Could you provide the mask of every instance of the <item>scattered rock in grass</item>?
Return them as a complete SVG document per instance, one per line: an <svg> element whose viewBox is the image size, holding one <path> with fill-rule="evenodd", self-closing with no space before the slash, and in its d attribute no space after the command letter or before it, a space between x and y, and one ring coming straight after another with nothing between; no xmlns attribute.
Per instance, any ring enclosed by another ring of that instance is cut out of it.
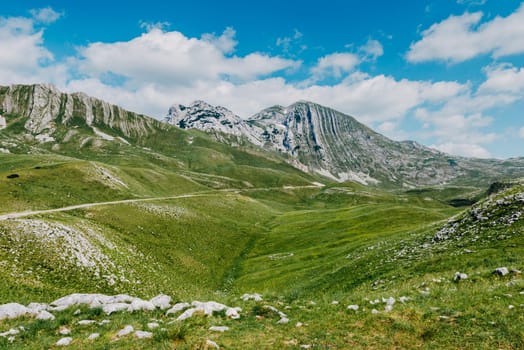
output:
<svg viewBox="0 0 524 350"><path fill-rule="evenodd" d="M160 294L151 299L150 301L154 306L163 310L170 308L172 299L170 296L164 294Z"/></svg>
<svg viewBox="0 0 524 350"><path fill-rule="evenodd" d="M311 345L309 344L304 344L300 345L300 348L303 349L310 349L311 347Z"/></svg>
<svg viewBox="0 0 524 350"><path fill-rule="evenodd" d="M227 317L232 319L236 319L240 318L240 314L241 308L237 307L232 308L222 304L213 301L205 302L195 301L191 304L193 307L184 311L177 319L179 321L184 320L191 317L196 312L202 312L206 315L211 316L214 312L218 312L225 311Z"/></svg>
<svg viewBox="0 0 524 350"><path fill-rule="evenodd" d="M153 336L153 334L154 333L145 331L138 330L134 332L135 337L139 339L146 339L154 337Z"/></svg>
<svg viewBox="0 0 524 350"><path fill-rule="evenodd" d="M399 302L404 303L410 300L410 298L405 296L401 296L400 298L399 296Z"/></svg>
<svg viewBox="0 0 524 350"><path fill-rule="evenodd" d="M43 311L38 312L37 316L36 314L36 319L39 320L54 320L55 318L55 316L47 311L45 310L41 310Z"/></svg>
<svg viewBox="0 0 524 350"><path fill-rule="evenodd" d="M298 322L294 325L298 328L299 328L303 326L303 323L302 322Z"/></svg>
<svg viewBox="0 0 524 350"><path fill-rule="evenodd" d="M28 314L31 312L28 308L23 305L16 303L10 303L6 304L0 305L0 320L17 318Z"/></svg>
<svg viewBox="0 0 524 350"><path fill-rule="evenodd" d="M89 335L87 339L89 340L93 340L98 338L101 335L98 333L93 333Z"/></svg>
<svg viewBox="0 0 524 350"><path fill-rule="evenodd" d="M312 306L316 305L316 302L315 301L309 301L309 305L314 305Z"/></svg>
<svg viewBox="0 0 524 350"><path fill-rule="evenodd" d="M188 303L184 302L182 303L178 303L176 304L168 310L167 309L166 315L174 314L184 310L185 309L189 308L191 305Z"/></svg>
<svg viewBox="0 0 524 350"><path fill-rule="evenodd" d="M510 305L509 304L508 309L510 309L510 310L515 308L515 306L514 305Z"/></svg>
<svg viewBox="0 0 524 350"><path fill-rule="evenodd" d="M206 346L211 347L217 349L221 348L219 346L216 342L215 342L211 340L206 340Z"/></svg>
<svg viewBox="0 0 524 350"><path fill-rule="evenodd" d="M511 269L510 272L514 274L521 274L522 272L521 270L515 269Z"/></svg>
<svg viewBox="0 0 524 350"><path fill-rule="evenodd" d="M148 329L155 329L159 327L159 323L155 322L151 322L147 324Z"/></svg>
<svg viewBox="0 0 524 350"><path fill-rule="evenodd" d="M0 333L0 337L6 337L19 334L21 332L17 329L12 328L6 332Z"/></svg>
<svg viewBox="0 0 524 350"><path fill-rule="evenodd" d="M466 273L456 272L453 279L454 282L460 282L458 281L464 280L468 278L468 275Z"/></svg>
<svg viewBox="0 0 524 350"><path fill-rule="evenodd" d="M46 309L50 306L48 304L42 303L35 303L33 302L29 304L28 303L27 308L31 314L37 314L41 311L48 310Z"/></svg>
<svg viewBox="0 0 524 350"><path fill-rule="evenodd" d="M70 345L73 339L70 337L64 337L57 341L55 345L58 346L66 346Z"/></svg>
<svg viewBox="0 0 524 350"><path fill-rule="evenodd" d="M76 309L73 314L74 316L75 314L75 316L80 314L81 312L81 310L80 309Z"/></svg>
<svg viewBox="0 0 524 350"><path fill-rule="evenodd" d="M509 274L509 270L505 267L499 267L494 270L493 273L499 276L507 276L505 275Z"/></svg>
<svg viewBox="0 0 524 350"><path fill-rule="evenodd" d="M289 323L289 319L286 317L282 317L278 322L277 320L277 324L287 324Z"/></svg>
<svg viewBox="0 0 524 350"><path fill-rule="evenodd" d="M90 325L96 323L96 321L94 320L80 320L76 323L79 325Z"/></svg>
<svg viewBox="0 0 524 350"><path fill-rule="evenodd" d="M99 325L105 325L110 323L112 321L105 319L101 321L100 320Z"/></svg>
<svg viewBox="0 0 524 350"><path fill-rule="evenodd" d="M122 337L131 334L134 330L134 329L131 325L127 325L117 333L117 337Z"/></svg>
<svg viewBox="0 0 524 350"><path fill-rule="evenodd" d="M226 326L212 326L208 329L211 331L222 332L228 331L230 328Z"/></svg>
<svg viewBox="0 0 524 350"><path fill-rule="evenodd" d="M263 300L262 296L260 294L256 293L252 294L243 294L241 297L242 300L245 301L252 300L258 302Z"/></svg>
<svg viewBox="0 0 524 350"><path fill-rule="evenodd" d="M447 320L451 318L449 316L441 315L439 317L440 320Z"/></svg>
<svg viewBox="0 0 524 350"><path fill-rule="evenodd" d="M128 307L128 311L132 312L135 311L152 311L156 309L156 305L151 302L138 299L137 300L133 300L131 304Z"/></svg>
<svg viewBox="0 0 524 350"><path fill-rule="evenodd" d="M68 328L66 327L61 327L59 331L59 334L62 335L69 335L71 332L72 331Z"/></svg>
<svg viewBox="0 0 524 350"><path fill-rule="evenodd" d="M335 300L334 300L330 303L333 305L338 305L339 303L339 301Z"/></svg>
<svg viewBox="0 0 524 350"><path fill-rule="evenodd" d="M13 336L11 336L6 339L10 342L8 343L13 343L14 342L16 338Z"/></svg>
<svg viewBox="0 0 524 350"><path fill-rule="evenodd" d="M395 298L391 297L390 297L386 299L382 298L382 302L387 304L388 305L392 305L390 306L394 305L395 301L396 301Z"/></svg>
<svg viewBox="0 0 524 350"><path fill-rule="evenodd" d="M103 306L103 312L109 315L115 312L124 311L129 311L130 307L130 304L124 303L114 303L112 304L108 304Z"/></svg>
<svg viewBox="0 0 524 350"><path fill-rule="evenodd" d="M359 310L359 306L355 304L351 304L353 305L349 305L347 308L347 309L355 311L358 311Z"/></svg>
<svg viewBox="0 0 524 350"><path fill-rule="evenodd" d="M377 314L380 312L378 310L374 309L372 309L371 312L373 314Z"/></svg>

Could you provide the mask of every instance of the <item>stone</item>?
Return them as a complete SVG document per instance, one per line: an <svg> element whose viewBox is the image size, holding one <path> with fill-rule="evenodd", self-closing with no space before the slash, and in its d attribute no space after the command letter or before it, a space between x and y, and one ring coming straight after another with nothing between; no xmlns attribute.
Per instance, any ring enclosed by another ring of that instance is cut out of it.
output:
<svg viewBox="0 0 524 350"><path fill-rule="evenodd" d="M107 304L102 307L104 314L105 312L108 316L109 315L115 312L124 311L128 311L130 307L130 304L124 303L113 303L111 304Z"/></svg>
<svg viewBox="0 0 524 350"><path fill-rule="evenodd" d="M42 310L36 315L36 319L39 320L54 320L55 318L55 316L47 311L46 310Z"/></svg>
<svg viewBox="0 0 524 350"><path fill-rule="evenodd" d="M153 303L149 301L139 300L135 300L128 306L128 311L132 312L135 311L152 311L156 309L156 305Z"/></svg>
<svg viewBox="0 0 524 350"><path fill-rule="evenodd" d="M76 323L79 325L90 325L96 323L96 321L94 320L80 320Z"/></svg>
<svg viewBox="0 0 524 350"><path fill-rule="evenodd" d="M460 282L458 281L464 280L468 278L468 275L464 273L458 272L456 272L453 279L456 282Z"/></svg>
<svg viewBox="0 0 524 350"><path fill-rule="evenodd" d="M163 310L170 308L172 299L169 295L160 294L150 299L150 301L154 306Z"/></svg>
<svg viewBox="0 0 524 350"><path fill-rule="evenodd" d="M174 314L184 310L190 307L190 304L185 302L181 303L177 303L166 312L166 315Z"/></svg>
<svg viewBox="0 0 524 350"><path fill-rule="evenodd" d="M282 317L278 322L277 320L277 324L285 324L289 323L289 319L286 317Z"/></svg>
<svg viewBox="0 0 524 350"><path fill-rule="evenodd" d="M230 328L226 326L212 326L208 329L211 331L222 332L228 331Z"/></svg>
<svg viewBox="0 0 524 350"><path fill-rule="evenodd" d="M17 329L12 328L6 332L0 333L0 337L5 337L19 334L21 332Z"/></svg>
<svg viewBox="0 0 524 350"><path fill-rule="evenodd" d="M142 331L139 330L134 332L135 337L139 339L146 339L154 337L152 332Z"/></svg>
<svg viewBox="0 0 524 350"><path fill-rule="evenodd" d="M493 272L493 273L498 275L499 276L507 276L505 275L509 274L509 270L505 267L497 267Z"/></svg>
<svg viewBox="0 0 524 350"><path fill-rule="evenodd" d="M70 345L73 339L70 337L64 337L57 341L55 345L58 346L66 346Z"/></svg>
<svg viewBox="0 0 524 350"><path fill-rule="evenodd" d="M117 333L117 337L122 337L131 334L134 330L134 329L131 325L127 325Z"/></svg>
<svg viewBox="0 0 524 350"><path fill-rule="evenodd" d="M10 303L6 304L0 305L0 320L7 319L11 319L26 315L30 313L29 309L23 305L16 303Z"/></svg>
<svg viewBox="0 0 524 350"><path fill-rule="evenodd" d="M216 342L215 342L211 340L206 340L206 346L211 347L217 349L221 348L219 346Z"/></svg>
<svg viewBox="0 0 524 350"><path fill-rule="evenodd" d="M378 310L374 309L372 309L371 312L373 314L377 314L380 312Z"/></svg>
<svg viewBox="0 0 524 350"><path fill-rule="evenodd" d="M101 335L98 333L93 333L89 335L87 339L89 340L93 340L98 338Z"/></svg>
<svg viewBox="0 0 524 350"><path fill-rule="evenodd" d="M155 322L151 322L147 324L148 329L154 329L159 327L159 323Z"/></svg>
<svg viewBox="0 0 524 350"><path fill-rule="evenodd" d="M241 297L242 300L244 301L253 300L257 302L263 300L261 295L257 294L259 293L255 293L253 294L243 294Z"/></svg>
<svg viewBox="0 0 524 350"><path fill-rule="evenodd" d="M358 311L359 310L359 306L354 304L353 305L349 305L347 308L347 309L355 311Z"/></svg>
<svg viewBox="0 0 524 350"><path fill-rule="evenodd" d="M71 331L70 329L66 327L62 327L61 329L60 327L59 334L64 335L68 335L72 332Z"/></svg>

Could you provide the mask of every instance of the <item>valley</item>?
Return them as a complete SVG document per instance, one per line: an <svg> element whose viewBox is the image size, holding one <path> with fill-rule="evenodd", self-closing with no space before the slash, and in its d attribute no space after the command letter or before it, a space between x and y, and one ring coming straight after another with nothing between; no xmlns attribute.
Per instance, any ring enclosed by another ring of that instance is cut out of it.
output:
<svg viewBox="0 0 524 350"><path fill-rule="evenodd" d="M415 177L383 162L380 147L367 154L380 182L364 182L338 178L296 165L290 155L246 141L232 143L231 135L214 130L183 129L145 117L85 96L64 94L44 86L18 86L0 88L0 113L6 118L6 128L0 131L0 146L8 151L0 155L0 314L7 303L40 303L54 318L41 319L33 312L0 319L0 347L12 349L60 348L61 339L71 338L67 348L212 349L217 347L230 349L429 348L514 349L524 347L524 287L523 276L524 191L522 158L505 161L458 159L461 175L444 182L439 177L441 164L450 168L447 155L424 149L409 154L415 164L426 164L422 175ZM98 293L97 302L74 303L57 310L57 299L76 293ZM170 297L169 307L181 306L169 314L164 307L147 303L162 293ZM331 113L342 120L343 116L317 106L298 104L317 111L320 118ZM228 306L207 311L201 303L210 301ZM314 167L307 152L296 159ZM190 309L196 308L192 317L178 319ZM245 294L260 294L261 300L241 297ZM112 313L101 300L121 309ZM376 134L380 142L394 142ZM239 306L238 317L229 309ZM508 273L494 272L504 266ZM119 333L131 325L133 331Z"/></svg>

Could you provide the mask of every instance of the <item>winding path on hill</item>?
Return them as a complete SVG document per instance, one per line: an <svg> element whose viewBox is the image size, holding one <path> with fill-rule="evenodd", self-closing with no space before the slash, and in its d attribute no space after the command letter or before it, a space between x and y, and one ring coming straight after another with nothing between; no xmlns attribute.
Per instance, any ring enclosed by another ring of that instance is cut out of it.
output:
<svg viewBox="0 0 524 350"><path fill-rule="evenodd" d="M173 196L139 198L104 202L86 203L59 208L40 210L30 210L26 211L2 214L0 216L0 221L36 215L46 214L89 208L97 206L103 206L123 204L140 202L177 199L200 197L212 195L223 192L237 194L241 192L261 191L278 190L291 190L324 187L324 184L318 183L313 183L312 185L296 186L271 187L265 188L246 188L242 189L236 188L206 191L185 194Z"/></svg>

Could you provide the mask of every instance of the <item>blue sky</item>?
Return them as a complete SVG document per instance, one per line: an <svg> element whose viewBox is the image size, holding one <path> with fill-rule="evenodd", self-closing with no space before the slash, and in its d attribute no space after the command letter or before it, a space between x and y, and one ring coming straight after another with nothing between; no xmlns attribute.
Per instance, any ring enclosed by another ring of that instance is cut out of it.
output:
<svg viewBox="0 0 524 350"><path fill-rule="evenodd" d="M161 119L172 103L188 103L198 99L225 106L245 118L273 104L288 105L300 99L315 101L351 115L380 132L397 140L412 139L450 153L469 156L505 158L524 155L524 2L501 0L329 1L166 1L150 0L146 2L45 0L4 2L0 11L0 84L49 82L66 91L80 91Z"/></svg>

